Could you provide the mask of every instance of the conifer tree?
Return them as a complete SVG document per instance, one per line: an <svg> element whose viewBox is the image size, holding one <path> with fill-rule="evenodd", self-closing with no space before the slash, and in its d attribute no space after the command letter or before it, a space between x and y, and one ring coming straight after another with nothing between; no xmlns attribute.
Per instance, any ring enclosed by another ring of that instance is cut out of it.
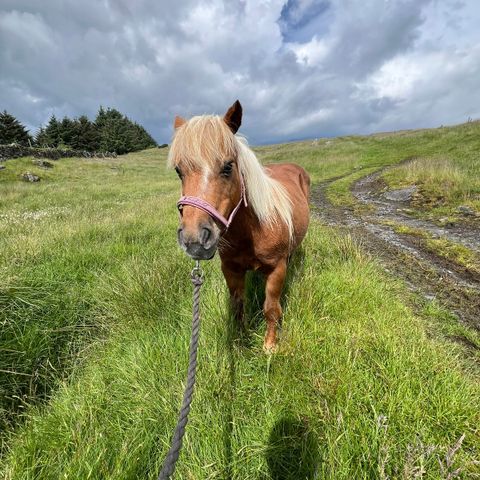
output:
<svg viewBox="0 0 480 480"><path fill-rule="evenodd" d="M34 137L35 145L38 146L46 146L47 144L47 137L46 130L45 128L41 126L38 130Z"/></svg>
<svg viewBox="0 0 480 480"><path fill-rule="evenodd" d="M74 134L75 125L73 121L69 118L65 116L60 123L59 126L61 142L59 145L62 148L71 148Z"/></svg>
<svg viewBox="0 0 480 480"><path fill-rule="evenodd" d="M48 124L45 128L41 128L36 138L36 144L41 147L49 147L56 148L62 141L60 124L54 115L52 115L49 120Z"/></svg>
<svg viewBox="0 0 480 480"><path fill-rule="evenodd" d="M155 140L148 134L144 128L133 122L127 117L121 114L118 110L110 108L106 109L100 107L95 123L99 131L99 149L103 151L114 151L119 154L125 153L151 147L156 145Z"/></svg>
<svg viewBox="0 0 480 480"><path fill-rule="evenodd" d="M90 151L92 152L98 150L99 142L99 137L97 129L94 123L92 123L84 114L77 119L75 119L73 127L73 135L71 145L73 149Z"/></svg>
<svg viewBox="0 0 480 480"><path fill-rule="evenodd" d="M76 150L114 152L121 154L156 146L156 142L142 126L132 121L116 109L112 108L105 108L101 106L93 123L84 115L73 120L65 116L60 122L53 114L45 127L40 127L35 139L36 145L43 147L68 148Z"/></svg>
<svg viewBox="0 0 480 480"><path fill-rule="evenodd" d="M27 129L12 115L5 110L0 114L0 144L5 144L16 143L22 145L28 146L31 139Z"/></svg>

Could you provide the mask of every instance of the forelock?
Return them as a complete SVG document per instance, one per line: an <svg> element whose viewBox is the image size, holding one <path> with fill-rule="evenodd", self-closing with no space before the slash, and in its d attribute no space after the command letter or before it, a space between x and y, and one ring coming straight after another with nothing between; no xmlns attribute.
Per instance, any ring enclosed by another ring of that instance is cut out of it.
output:
<svg viewBox="0 0 480 480"><path fill-rule="evenodd" d="M226 159L232 159L236 157L238 150L237 140L231 130L220 116L212 115L194 116L180 127L176 129L169 153L169 157L168 161L170 166L180 166L184 169L190 170L202 168L206 166L211 168L216 164L222 162Z"/></svg>

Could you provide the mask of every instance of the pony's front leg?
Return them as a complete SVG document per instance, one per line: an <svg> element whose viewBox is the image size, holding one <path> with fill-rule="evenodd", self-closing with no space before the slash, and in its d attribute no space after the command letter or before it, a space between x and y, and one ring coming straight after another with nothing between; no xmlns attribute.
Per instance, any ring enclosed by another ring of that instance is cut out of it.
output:
<svg viewBox="0 0 480 480"><path fill-rule="evenodd" d="M266 292L264 306L264 313L267 325L263 348L266 353L272 353L276 350L277 340L277 327L282 315L282 309L280 303L280 299L285 281L286 273L286 260L281 260L271 272L266 276Z"/></svg>
<svg viewBox="0 0 480 480"><path fill-rule="evenodd" d="M222 269L230 294L230 299L233 312L238 323L242 328L246 328L244 312L244 303L245 281L246 272L234 270L222 263Z"/></svg>

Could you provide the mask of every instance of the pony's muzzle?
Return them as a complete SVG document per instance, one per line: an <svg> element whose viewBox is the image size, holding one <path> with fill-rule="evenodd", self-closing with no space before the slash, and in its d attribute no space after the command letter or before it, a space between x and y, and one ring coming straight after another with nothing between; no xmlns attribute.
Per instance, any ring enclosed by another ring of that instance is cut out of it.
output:
<svg viewBox="0 0 480 480"><path fill-rule="evenodd" d="M211 259L214 255L218 246L219 236L212 225L206 223L201 225L200 225L196 231L187 231L183 225L177 230L178 242L179 244L189 256L196 260L206 260Z"/></svg>

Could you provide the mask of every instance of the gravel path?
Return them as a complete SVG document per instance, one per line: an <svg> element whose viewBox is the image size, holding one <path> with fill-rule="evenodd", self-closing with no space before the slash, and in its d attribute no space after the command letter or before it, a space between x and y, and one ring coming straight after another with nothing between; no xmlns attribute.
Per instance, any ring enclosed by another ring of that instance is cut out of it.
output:
<svg viewBox="0 0 480 480"><path fill-rule="evenodd" d="M411 289L421 294L428 299L435 298L462 321L475 328L480 330L480 276L452 262L425 249L422 239L414 235L403 234L395 232L394 228L384 223L389 221L424 231L435 238L444 238L480 252L480 231L471 226L440 227L430 222L413 218L405 211L414 192L414 187L385 193L379 178L383 169L358 180L352 185L351 190L358 203L370 208L360 209L334 206L327 198L326 191L329 185L342 177L335 177L319 184L312 191L312 201L315 207L314 214L322 223L348 232L358 239L369 253L378 260L388 272L403 279ZM364 209L366 213L357 213Z"/></svg>

